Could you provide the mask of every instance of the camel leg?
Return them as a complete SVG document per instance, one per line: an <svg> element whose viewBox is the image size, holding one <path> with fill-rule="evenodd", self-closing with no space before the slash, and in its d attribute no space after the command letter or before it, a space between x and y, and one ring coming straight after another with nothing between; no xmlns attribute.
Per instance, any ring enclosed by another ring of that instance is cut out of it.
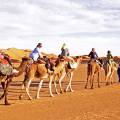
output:
<svg viewBox="0 0 120 120"><path fill-rule="evenodd" d="M52 81L53 79L50 75L49 82L49 88L50 96L53 97L55 96L52 94Z"/></svg>
<svg viewBox="0 0 120 120"><path fill-rule="evenodd" d="M100 88L100 84L99 77L99 71L98 74L98 79L97 77L98 84L98 88Z"/></svg>
<svg viewBox="0 0 120 120"><path fill-rule="evenodd" d="M25 87L23 83L21 89L21 94L19 96L20 101L22 99L23 91L24 87Z"/></svg>
<svg viewBox="0 0 120 120"><path fill-rule="evenodd" d="M5 85L5 82L1 82L1 84L4 91ZM4 92L3 93L0 97L0 101L4 96Z"/></svg>
<svg viewBox="0 0 120 120"><path fill-rule="evenodd" d="M4 93L0 96L0 100L4 98Z"/></svg>
<svg viewBox="0 0 120 120"><path fill-rule="evenodd" d="M26 92L30 100L32 100L32 98L29 93L29 88L32 80L30 79L27 84L26 88Z"/></svg>
<svg viewBox="0 0 120 120"><path fill-rule="evenodd" d="M39 99L39 95L41 87L42 87L43 81L42 79L39 84L37 93L36 98Z"/></svg>
<svg viewBox="0 0 120 120"><path fill-rule="evenodd" d="M87 79L85 87L85 89L87 89L88 81L90 77L90 75L87 75Z"/></svg>
<svg viewBox="0 0 120 120"><path fill-rule="evenodd" d="M71 73L70 84L70 91L73 92L75 91L73 90L71 85L72 83L71 84L73 76L73 72Z"/></svg>
<svg viewBox="0 0 120 120"><path fill-rule="evenodd" d="M25 89L26 83L26 79L24 79L24 80L21 87L21 94L19 96L20 101L22 99L23 91L24 87Z"/></svg>
<svg viewBox="0 0 120 120"><path fill-rule="evenodd" d="M60 94L57 89L56 80L54 80L54 82L55 90L56 94Z"/></svg>
<svg viewBox="0 0 120 120"><path fill-rule="evenodd" d="M10 80L6 79L7 81L4 89L5 101L5 105L10 105L9 101L8 103L8 97L7 99L8 93L8 88L12 80L13 79L8 79Z"/></svg>
<svg viewBox="0 0 120 120"><path fill-rule="evenodd" d="M65 77L66 73L63 73L59 80L60 92L61 93L63 93L62 86L62 84L61 84L64 77Z"/></svg>
<svg viewBox="0 0 120 120"><path fill-rule="evenodd" d="M1 82L2 87L4 90L5 86L5 82Z"/></svg>
<svg viewBox="0 0 120 120"><path fill-rule="evenodd" d="M65 91L67 92L70 87L70 91L73 92L71 85L72 78L73 76L73 72L72 72L68 75L69 79L69 85L68 83L67 87ZM70 76L69 77L69 75L70 75Z"/></svg>
<svg viewBox="0 0 120 120"><path fill-rule="evenodd" d="M109 85L108 79L110 76L110 72L107 73L109 74L107 74L105 79L106 83L106 85Z"/></svg>
<svg viewBox="0 0 120 120"><path fill-rule="evenodd" d="M93 89L94 77L94 75L92 75L91 78L91 89Z"/></svg>
<svg viewBox="0 0 120 120"><path fill-rule="evenodd" d="M105 77L106 85L109 85L108 79L109 79L111 72L111 68L112 67L108 66L107 70L106 79Z"/></svg>
<svg viewBox="0 0 120 120"><path fill-rule="evenodd" d="M113 84L112 76L113 76L114 71L112 71L110 75L110 84Z"/></svg>
<svg viewBox="0 0 120 120"><path fill-rule="evenodd" d="M56 76L55 74L53 81L54 80L55 92L56 94L60 94L57 89L56 79L57 81Z"/></svg>

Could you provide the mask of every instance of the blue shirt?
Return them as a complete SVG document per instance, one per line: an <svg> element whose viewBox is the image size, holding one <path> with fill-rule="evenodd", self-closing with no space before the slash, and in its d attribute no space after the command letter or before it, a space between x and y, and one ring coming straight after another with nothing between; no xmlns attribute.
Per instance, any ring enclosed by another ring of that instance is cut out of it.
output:
<svg viewBox="0 0 120 120"><path fill-rule="evenodd" d="M89 53L89 57L92 59L97 59L98 57L97 53L92 51Z"/></svg>
<svg viewBox="0 0 120 120"><path fill-rule="evenodd" d="M38 57L42 57L40 55L41 49L38 47L36 47L29 56L30 57L35 61L37 61Z"/></svg>

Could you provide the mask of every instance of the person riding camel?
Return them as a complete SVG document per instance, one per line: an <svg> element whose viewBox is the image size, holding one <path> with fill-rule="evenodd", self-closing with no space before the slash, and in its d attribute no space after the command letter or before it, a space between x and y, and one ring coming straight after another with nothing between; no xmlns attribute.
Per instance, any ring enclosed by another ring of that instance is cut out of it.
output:
<svg viewBox="0 0 120 120"><path fill-rule="evenodd" d="M64 43L61 48L61 56L69 56L70 54L68 48L67 48L65 43Z"/></svg>
<svg viewBox="0 0 120 120"><path fill-rule="evenodd" d="M89 65L91 61L95 61L96 62L102 67L102 66L101 62L103 61L98 59L98 55L96 51L95 52L95 48L92 48L92 49L88 56L90 57L90 61L88 63Z"/></svg>
<svg viewBox="0 0 120 120"><path fill-rule="evenodd" d="M30 53L29 57L33 59L33 63L34 62L40 61L40 63L44 63L47 69L52 70L50 71L54 71L54 70L49 59L48 60L47 56L43 56L41 52L42 44L43 43L38 43L35 49Z"/></svg>
<svg viewBox="0 0 120 120"><path fill-rule="evenodd" d="M33 59L33 61L37 61L39 57L40 58L43 58L43 55L41 53L42 43L38 43L34 50L30 53L29 57Z"/></svg>
<svg viewBox="0 0 120 120"><path fill-rule="evenodd" d="M110 50L108 50L107 53L107 63L110 65L114 62L113 57Z"/></svg>
<svg viewBox="0 0 120 120"><path fill-rule="evenodd" d="M64 42L61 48L61 54L59 56L62 58L64 58L68 60L69 61L74 62L74 59L71 57L70 56L69 50Z"/></svg>
<svg viewBox="0 0 120 120"><path fill-rule="evenodd" d="M94 60L95 62L98 58L98 55L95 50L95 48L92 48L92 49L88 56L90 57L90 61Z"/></svg>

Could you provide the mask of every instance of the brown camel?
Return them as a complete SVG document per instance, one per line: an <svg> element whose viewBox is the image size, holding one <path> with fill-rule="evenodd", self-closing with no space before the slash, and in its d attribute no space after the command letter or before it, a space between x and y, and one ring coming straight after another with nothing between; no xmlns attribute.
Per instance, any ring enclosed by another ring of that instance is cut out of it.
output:
<svg viewBox="0 0 120 120"><path fill-rule="evenodd" d="M9 104L7 96L8 92L8 88L13 78L13 77L17 77L22 74L25 70L28 63L28 59L26 58L22 58L22 61L19 67L18 68L14 68L16 69L20 72L16 73L14 73L10 75L6 75L0 74L0 80L5 79L5 82L1 82L1 84L3 88L4 92L3 93L0 97L0 99L4 98L5 97L4 103L6 104L4 105L10 105L10 102Z"/></svg>
<svg viewBox="0 0 120 120"><path fill-rule="evenodd" d="M87 89L88 81L90 81L90 85L92 90L93 88L94 78L95 74L97 74L97 78L98 86L100 89L100 85L99 82L100 84L99 77L99 76L101 69L103 62L102 64L102 59L100 59L97 61L93 60L92 59L88 65L87 72L87 81L85 87L85 89ZM99 61L99 63L97 62Z"/></svg>
<svg viewBox="0 0 120 120"><path fill-rule="evenodd" d="M117 67L118 68L116 63L114 61L110 64L107 62L104 64L105 76L106 85L112 84L113 82L112 77L115 71L117 71Z"/></svg>
<svg viewBox="0 0 120 120"><path fill-rule="evenodd" d="M42 86L43 80L45 79L49 79L49 88L50 96L53 97L54 95L52 93L52 87L51 89L52 85L52 82L54 78L54 75L57 75L64 67L66 62L63 60L61 61L60 59L59 63L57 63L54 67L54 73L53 71L49 71L45 66L45 64L36 63L32 63L30 67L29 68L29 69L26 74L25 78L22 85L22 91L23 91L24 87L25 87L26 92L30 100L32 99L32 98L29 93L29 89L32 79L33 81L35 77L40 78L40 80L36 96L37 100L39 97L39 93ZM20 99L22 98L22 94L23 92L21 92L21 93L19 97ZM27 80L27 84L26 82Z"/></svg>
<svg viewBox="0 0 120 120"><path fill-rule="evenodd" d="M62 83L61 85L63 79L65 76L66 74L69 79L69 82L65 90L65 92L67 92L69 88L71 92L75 91L73 90L71 84L74 73L75 69L76 70L80 63L82 59L80 56L76 56L78 57L73 57L74 61L73 63L73 60L71 64L71 62L66 62L65 70L64 68L61 72L61 74L59 79L60 93L63 93L62 87Z"/></svg>

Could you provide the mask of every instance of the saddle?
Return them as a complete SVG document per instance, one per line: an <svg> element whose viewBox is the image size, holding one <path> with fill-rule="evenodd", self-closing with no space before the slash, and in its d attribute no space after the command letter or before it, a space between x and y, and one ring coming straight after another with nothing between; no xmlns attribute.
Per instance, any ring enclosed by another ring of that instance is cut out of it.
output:
<svg viewBox="0 0 120 120"><path fill-rule="evenodd" d="M70 62L69 61L67 67L70 69L77 68L77 63L75 62L76 63Z"/></svg>
<svg viewBox="0 0 120 120"><path fill-rule="evenodd" d="M0 59L0 63L3 64L8 64L8 61L5 59Z"/></svg>
<svg viewBox="0 0 120 120"><path fill-rule="evenodd" d="M42 59L38 59L37 63L38 62L41 64L45 64L46 69L50 71L50 72L55 70L53 68L54 65L49 58L46 57L48 56L44 56Z"/></svg>
<svg viewBox="0 0 120 120"><path fill-rule="evenodd" d="M11 75L13 71L13 69L11 65L7 64L0 63L0 73L2 73L4 75Z"/></svg>

